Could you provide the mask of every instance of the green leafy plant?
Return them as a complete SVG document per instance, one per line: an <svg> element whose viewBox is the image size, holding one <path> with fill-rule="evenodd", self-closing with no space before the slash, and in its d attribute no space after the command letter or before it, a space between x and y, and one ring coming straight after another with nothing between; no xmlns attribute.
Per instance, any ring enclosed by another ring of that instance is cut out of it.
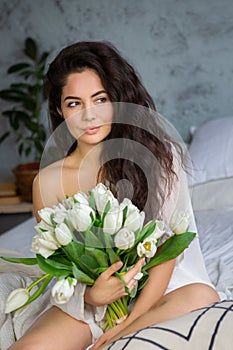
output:
<svg viewBox="0 0 233 350"><path fill-rule="evenodd" d="M13 65L9 67L7 73L16 76L16 82L12 83L8 88L0 91L0 98L10 102L11 109L4 110L1 114L1 116L8 119L10 129L0 136L0 144L12 134L16 137L17 146L19 155L32 156L34 160L40 160L43 150L46 137L46 128L41 119L41 113L44 101L46 99L44 94L43 83L46 62L49 52L45 51L40 54L36 41L29 37L25 39L23 51L27 60Z"/></svg>

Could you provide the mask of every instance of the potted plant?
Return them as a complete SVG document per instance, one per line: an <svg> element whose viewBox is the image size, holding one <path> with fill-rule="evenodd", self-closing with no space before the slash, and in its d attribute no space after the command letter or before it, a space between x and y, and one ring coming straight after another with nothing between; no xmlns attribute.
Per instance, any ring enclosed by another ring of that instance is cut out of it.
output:
<svg viewBox="0 0 233 350"><path fill-rule="evenodd" d="M49 52L45 51L40 54L36 41L29 37L25 39L23 51L26 59L25 62L20 62L9 67L7 73L17 77L16 81L7 88L0 91L0 98L10 102L10 108L5 110L1 114L2 117L7 119L9 126L9 130L0 135L0 144L10 136L14 134L19 155L29 157L32 161L26 164L20 164L12 170L16 176L16 185L23 200L32 201L31 192L32 182L39 168L39 161L41 157L46 139L46 128L41 118L41 112L45 98L43 86L43 82L46 62Z"/></svg>

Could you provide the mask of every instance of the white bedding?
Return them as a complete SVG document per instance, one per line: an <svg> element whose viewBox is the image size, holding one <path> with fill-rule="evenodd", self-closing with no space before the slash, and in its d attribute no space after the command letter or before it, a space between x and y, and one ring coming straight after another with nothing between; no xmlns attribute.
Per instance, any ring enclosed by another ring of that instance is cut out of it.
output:
<svg viewBox="0 0 233 350"><path fill-rule="evenodd" d="M222 299L228 299L233 298L233 224L233 207L224 209L196 211L195 214L199 235L200 243L209 276L213 284L214 284Z"/></svg>

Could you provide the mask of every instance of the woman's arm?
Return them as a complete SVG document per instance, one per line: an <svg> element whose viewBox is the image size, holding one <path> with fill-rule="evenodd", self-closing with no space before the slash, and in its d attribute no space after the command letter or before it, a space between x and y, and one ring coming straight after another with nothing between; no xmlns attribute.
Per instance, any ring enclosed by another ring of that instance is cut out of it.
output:
<svg viewBox="0 0 233 350"><path fill-rule="evenodd" d="M102 335L97 341L93 347L93 350L96 350L107 343L112 341L118 338L118 334L120 334L137 319L144 314L156 304L161 298L166 290L172 274L175 264L175 260L172 260L161 264L154 267L149 270L149 278L147 283L138 296L131 312L125 321L118 325L112 328Z"/></svg>
<svg viewBox="0 0 233 350"><path fill-rule="evenodd" d="M135 303L133 308L126 322L128 324L130 323L147 311L157 303L164 294L166 290L170 280L175 264L175 259L156 266L149 270L149 278L147 283L138 296Z"/></svg>

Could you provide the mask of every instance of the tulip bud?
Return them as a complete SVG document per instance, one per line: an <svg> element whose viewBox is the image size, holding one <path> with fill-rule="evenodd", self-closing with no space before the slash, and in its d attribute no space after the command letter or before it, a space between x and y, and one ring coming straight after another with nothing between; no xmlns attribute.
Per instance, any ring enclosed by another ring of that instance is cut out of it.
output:
<svg viewBox="0 0 233 350"><path fill-rule="evenodd" d="M127 213L124 225L126 227L131 231L135 231L142 228L144 221L145 217L145 213L142 211L141 213L139 210L136 206L132 204L132 203L129 199L125 198L122 203L125 206L123 207L127 206Z"/></svg>
<svg viewBox="0 0 233 350"><path fill-rule="evenodd" d="M108 202L110 202L110 207L114 206L112 205L117 205L118 203L117 199L113 196L112 192L106 188L106 186L101 183L99 183L92 191L92 192L94 196L96 207L101 217L104 212L104 210Z"/></svg>
<svg viewBox="0 0 233 350"><path fill-rule="evenodd" d="M150 236L150 238L153 238L155 240L159 239L165 232L164 226L164 222L161 220L156 220L155 223L156 221L156 226L154 231L153 232Z"/></svg>
<svg viewBox="0 0 233 350"><path fill-rule="evenodd" d="M40 217L47 225L52 226L53 226L53 223L51 219L51 215L55 214L54 213L54 210L51 208L44 208L40 210L39 209L38 213Z"/></svg>
<svg viewBox="0 0 233 350"><path fill-rule="evenodd" d="M52 292L52 296L57 304L63 304L67 302L73 294L74 292L74 287L77 283L77 280L70 277L66 278L68 279L63 279L56 282L52 289L51 294Z"/></svg>
<svg viewBox="0 0 233 350"><path fill-rule="evenodd" d="M67 215L67 210L63 204L59 203L59 205L55 206L54 209L54 216L53 221L58 224L63 223Z"/></svg>
<svg viewBox="0 0 233 350"><path fill-rule="evenodd" d="M56 238L60 245L65 246L69 244L72 240L72 234L70 230L66 224L64 223L62 223L58 225L57 226L55 229L55 234Z"/></svg>
<svg viewBox="0 0 233 350"><path fill-rule="evenodd" d="M6 301L5 308L5 312L6 314L11 312L23 306L28 300L30 296L30 295L27 289L21 288L20 288L12 291L9 295Z"/></svg>
<svg viewBox="0 0 233 350"><path fill-rule="evenodd" d="M169 225L171 230L172 231L176 234L180 234L186 232L188 229L190 222L190 216L189 212L185 211L179 211L175 210L173 214L170 221Z"/></svg>
<svg viewBox="0 0 233 350"><path fill-rule="evenodd" d="M130 231L126 228L122 228L115 236L114 241L117 248L124 250L131 248L134 244L135 240L135 236L133 231Z"/></svg>
<svg viewBox="0 0 233 350"><path fill-rule="evenodd" d="M68 215L68 219L72 225L74 229L80 232L84 232L88 230L92 223L92 221L95 217L95 213L93 209L88 205L82 204L75 204L73 208L69 211Z"/></svg>
<svg viewBox="0 0 233 350"><path fill-rule="evenodd" d="M52 233L48 231L49 232L44 232L39 235L34 236L32 240L32 242L31 251L36 254L39 254L46 258L53 254L60 246L60 245Z"/></svg>
<svg viewBox="0 0 233 350"><path fill-rule="evenodd" d="M118 205L115 204L107 213L104 219L104 223L103 230L105 233L109 233L111 235L115 234L121 228L123 219L123 210L122 206Z"/></svg>
<svg viewBox="0 0 233 350"><path fill-rule="evenodd" d="M77 193L72 197L76 200L74 201L76 201L80 204L82 204L89 205L88 198L88 197L85 193L79 192Z"/></svg>

